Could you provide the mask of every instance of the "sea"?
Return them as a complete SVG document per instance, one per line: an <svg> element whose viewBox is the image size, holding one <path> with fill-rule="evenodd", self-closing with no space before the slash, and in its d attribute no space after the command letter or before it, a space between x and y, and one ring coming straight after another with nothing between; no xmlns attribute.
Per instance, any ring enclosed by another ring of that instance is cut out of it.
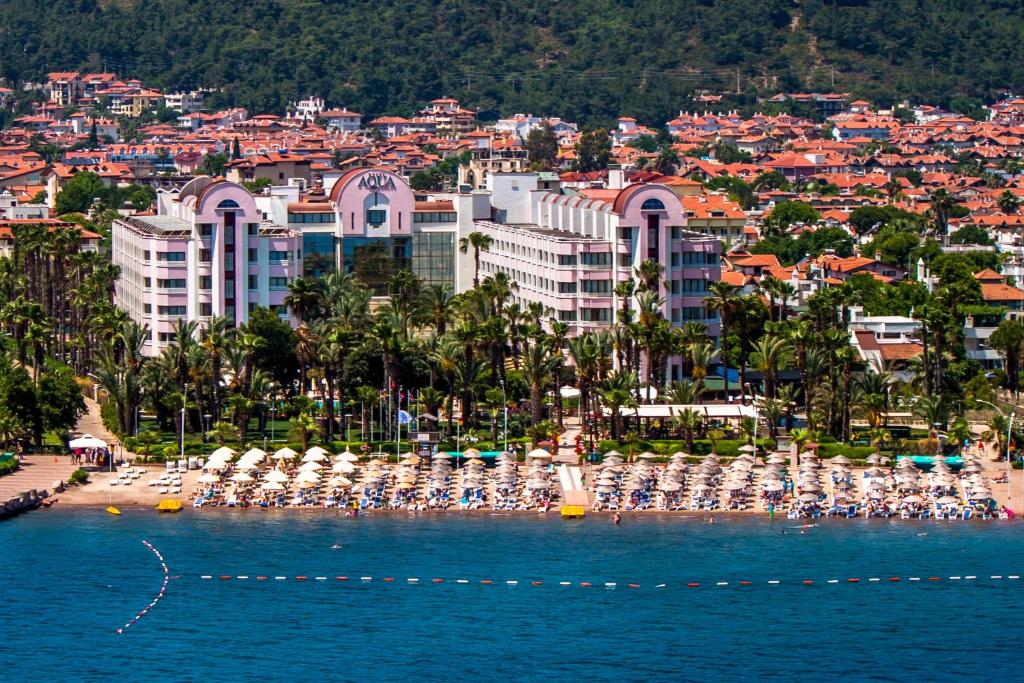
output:
<svg viewBox="0 0 1024 683"><path fill-rule="evenodd" d="M876 520L829 520L805 529L792 520L721 515L713 525L706 517L626 515L618 527L605 515L567 522L554 515L372 515L356 519L321 510L187 510L174 516L127 508L119 518L98 510L55 507L0 522L0 678L7 681L458 681L791 681L795 680L898 681L1024 681L1024 658L1018 640L1024 600L1024 535L1024 524L1011 522L919 522ZM167 590L158 598L165 577L160 560L142 541L150 542L168 566Z"/></svg>

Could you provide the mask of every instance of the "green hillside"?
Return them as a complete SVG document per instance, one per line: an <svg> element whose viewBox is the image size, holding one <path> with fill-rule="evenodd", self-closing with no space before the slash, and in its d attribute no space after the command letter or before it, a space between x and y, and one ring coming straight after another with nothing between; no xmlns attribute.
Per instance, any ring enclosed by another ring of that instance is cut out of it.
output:
<svg viewBox="0 0 1024 683"><path fill-rule="evenodd" d="M165 88L207 85L224 88L218 104L236 103L263 110L282 110L286 102L313 93L368 114L403 113L425 99L450 94L487 115L518 110L553 113L574 119L596 120L627 112L657 123L685 105L694 88L741 92L733 104L752 104L757 94L785 90L848 90L882 100L906 96L943 103L956 94L990 98L1005 88L1024 87L1024 12L1020 1L963 2L959 0L593 0L417 0L0 0L0 74L9 80L38 79L48 71L66 69L111 70Z"/></svg>

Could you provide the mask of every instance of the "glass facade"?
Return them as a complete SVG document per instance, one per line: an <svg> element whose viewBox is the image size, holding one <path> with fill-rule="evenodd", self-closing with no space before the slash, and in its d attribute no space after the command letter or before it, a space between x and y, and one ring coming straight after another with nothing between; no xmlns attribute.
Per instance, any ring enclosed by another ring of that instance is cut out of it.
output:
<svg viewBox="0 0 1024 683"><path fill-rule="evenodd" d="M455 234L450 232L441 233L418 233L414 235L412 247L412 271L427 285L441 284L450 286L454 291L455 283Z"/></svg>
<svg viewBox="0 0 1024 683"><path fill-rule="evenodd" d="M303 233L303 271L304 277L321 277L335 270L335 236L330 233Z"/></svg>
<svg viewBox="0 0 1024 683"><path fill-rule="evenodd" d="M342 241L342 266L344 272L352 273L372 291L374 295L382 296L387 294L387 285L392 275L402 270L411 270L412 250L411 237L384 238L345 237Z"/></svg>

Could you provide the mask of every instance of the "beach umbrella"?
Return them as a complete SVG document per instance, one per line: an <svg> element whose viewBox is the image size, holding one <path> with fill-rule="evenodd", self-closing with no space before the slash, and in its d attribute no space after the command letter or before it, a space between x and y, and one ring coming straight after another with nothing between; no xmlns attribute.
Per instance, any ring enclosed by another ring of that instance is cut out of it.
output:
<svg viewBox="0 0 1024 683"><path fill-rule="evenodd" d="M246 451L242 456L242 458L251 459L261 461L267 456L267 453L261 449L253 447Z"/></svg>
<svg viewBox="0 0 1024 683"><path fill-rule="evenodd" d="M468 466L480 466L485 465L483 461L477 458L471 458L463 463Z"/></svg>
<svg viewBox="0 0 1024 683"><path fill-rule="evenodd" d="M841 455L834 457L829 461L833 464L842 465L850 465L851 461L848 457Z"/></svg>
<svg viewBox="0 0 1024 683"><path fill-rule="evenodd" d="M420 461L419 458L406 458L401 460L399 464L405 466L413 466L418 465Z"/></svg>
<svg viewBox="0 0 1024 683"><path fill-rule="evenodd" d="M645 460L650 460L655 459L660 456L650 452L644 452L636 456L640 459Z"/></svg>
<svg viewBox="0 0 1024 683"><path fill-rule="evenodd" d="M304 462L299 468L300 471L317 471L323 469L323 465L318 462L310 461L308 462Z"/></svg>
<svg viewBox="0 0 1024 683"><path fill-rule="evenodd" d="M784 490L784 485L780 482L766 482L762 487L764 491L771 492L775 492Z"/></svg>
<svg viewBox="0 0 1024 683"><path fill-rule="evenodd" d="M551 458L551 454L546 451L542 449L534 449L527 454L527 458L538 459L542 459Z"/></svg>
<svg viewBox="0 0 1024 683"><path fill-rule="evenodd" d="M356 455L348 451L345 451L338 455L333 459L337 462L358 462L359 457Z"/></svg>
<svg viewBox="0 0 1024 683"><path fill-rule="evenodd" d="M903 502L914 503L919 503L924 502L920 495L910 495L903 498Z"/></svg>
<svg viewBox="0 0 1024 683"><path fill-rule="evenodd" d="M813 452L809 451L805 451L801 453L797 456L801 459L810 458L815 458L819 457Z"/></svg>
<svg viewBox="0 0 1024 683"><path fill-rule="evenodd" d="M397 484L396 488L400 490L407 490L415 488L414 484L407 482L402 482Z"/></svg>
<svg viewBox="0 0 1024 683"><path fill-rule="evenodd" d="M217 459L218 460L210 460L205 463L202 468L204 470L224 469L227 465L225 461Z"/></svg>
<svg viewBox="0 0 1024 683"><path fill-rule="evenodd" d="M953 496L943 496L936 499L936 503L943 505L954 504L958 503L959 499Z"/></svg>
<svg viewBox="0 0 1024 683"><path fill-rule="evenodd" d="M863 472L867 477L884 477L886 472L879 468L875 467L873 468L869 468Z"/></svg>
<svg viewBox="0 0 1024 683"><path fill-rule="evenodd" d="M753 453L757 451L756 447L750 444L746 444L738 448L738 452Z"/></svg>
<svg viewBox="0 0 1024 683"><path fill-rule="evenodd" d="M249 483L254 481L253 477L243 472L239 472L241 473L237 473L230 478L231 481L239 483Z"/></svg>
<svg viewBox="0 0 1024 683"><path fill-rule="evenodd" d="M264 483L261 487L262 490L269 491L281 491L285 490L285 486L281 482L269 481Z"/></svg>
<svg viewBox="0 0 1024 683"><path fill-rule="evenodd" d="M303 456L301 461L304 463L315 462L321 462L329 460L329 455L325 453L313 451L311 448L310 451Z"/></svg>
<svg viewBox="0 0 1024 683"><path fill-rule="evenodd" d="M200 476L197 480L198 483L207 484L217 483L220 481L220 477L216 475L212 474L205 474Z"/></svg>
<svg viewBox="0 0 1024 683"><path fill-rule="evenodd" d="M272 458L279 461L284 460L289 460L294 458L298 456L298 453L292 449L288 447L284 447L279 449L273 454Z"/></svg>
<svg viewBox="0 0 1024 683"><path fill-rule="evenodd" d="M798 498L799 501L804 502L812 502L818 500L818 496L812 493L802 493Z"/></svg>
<svg viewBox="0 0 1024 683"><path fill-rule="evenodd" d="M439 461L449 460L452 458L457 457L447 452L440 452L440 451L431 456L432 460Z"/></svg>
<svg viewBox="0 0 1024 683"><path fill-rule="evenodd" d="M473 447L465 449L462 453L462 457L467 458L474 458L480 456L480 451Z"/></svg>
<svg viewBox="0 0 1024 683"><path fill-rule="evenodd" d="M353 463L342 461L334 464L331 469L332 472L338 474L349 474L355 472L356 467Z"/></svg>
<svg viewBox="0 0 1024 683"><path fill-rule="evenodd" d="M298 483L308 483L315 484L321 481L320 475L312 471L307 471L299 473L295 480Z"/></svg>
<svg viewBox="0 0 1024 683"><path fill-rule="evenodd" d="M874 465L881 464L885 462L886 458L885 458L879 454L872 454L866 459L867 463Z"/></svg>
<svg viewBox="0 0 1024 683"><path fill-rule="evenodd" d="M288 481L288 476L283 472L279 470L272 470L264 476L265 481L281 483Z"/></svg>
<svg viewBox="0 0 1024 683"><path fill-rule="evenodd" d="M229 460L235 455L236 451L228 446L221 446L211 453L210 459L220 459Z"/></svg>
<svg viewBox="0 0 1024 683"><path fill-rule="evenodd" d="M331 487L343 487L352 486L352 481L344 477L333 477L327 481L327 485Z"/></svg>
<svg viewBox="0 0 1024 683"><path fill-rule="evenodd" d="M815 483L808 483L799 485L802 491L808 492L812 492L816 493L822 491L822 487Z"/></svg>

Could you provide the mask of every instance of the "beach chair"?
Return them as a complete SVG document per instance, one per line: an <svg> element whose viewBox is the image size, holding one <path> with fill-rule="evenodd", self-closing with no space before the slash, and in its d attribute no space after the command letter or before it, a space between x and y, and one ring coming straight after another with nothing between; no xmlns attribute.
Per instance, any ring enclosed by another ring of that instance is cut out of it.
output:
<svg viewBox="0 0 1024 683"><path fill-rule="evenodd" d="M962 519L966 521L966 520L970 520L973 515L973 510L969 507L965 507L962 514Z"/></svg>
<svg viewBox="0 0 1024 683"><path fill-rule="evenodd" d="M205 502L205 499L201 497L197 497L193 502L193 507L196 508L201 508Z"/></svg>

